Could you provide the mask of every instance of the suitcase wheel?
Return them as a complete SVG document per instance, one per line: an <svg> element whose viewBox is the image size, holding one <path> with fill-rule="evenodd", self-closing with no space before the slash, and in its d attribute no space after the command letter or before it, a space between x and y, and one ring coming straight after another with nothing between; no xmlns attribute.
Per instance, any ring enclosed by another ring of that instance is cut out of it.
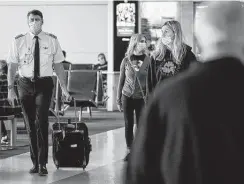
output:
<svg viewBox="0 0 244 184"><path fill-rule="evenodd" d="M56 165L56 168L59 169L59 165Z"/></svg>

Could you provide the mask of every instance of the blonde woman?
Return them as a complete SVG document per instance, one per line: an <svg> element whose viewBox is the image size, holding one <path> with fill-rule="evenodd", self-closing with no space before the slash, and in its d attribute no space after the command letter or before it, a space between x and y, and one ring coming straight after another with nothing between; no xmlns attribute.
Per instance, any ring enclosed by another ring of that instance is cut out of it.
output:
<svg viewBox="0 0 244 184"><path fill-rule="evenodd" d="M183 38L181 26L178 21L173 20L171 21L166 21L162 27L162 37L158 41L155 47L155 51L152 54L152 60L149 66L148 75L148 89L147 93L150 94L154 90L155 86L165 79L174 76L180 72L186 70L189 66L192 61L196 61L196 57L191 50L191 47L187 45L183 42Z"/></svg>
<svg viewBox="0 0 244 184"><path fill-rule="evenodd" d="M147 43L146 37L141 34L134 34L130 39L129 45L127 51L123 60L120 67L120 75L117 93L117 104L120 111L123 109L125 124L125 133L126 143L128 150L127 154L124 160L127 161L129 156L130 150L133 140L134 111L136 115L136 123L138 124L142 109L145 103L146 85L148 69L149 62L150 58L147 54L147 46L146 41Z"/></svg>

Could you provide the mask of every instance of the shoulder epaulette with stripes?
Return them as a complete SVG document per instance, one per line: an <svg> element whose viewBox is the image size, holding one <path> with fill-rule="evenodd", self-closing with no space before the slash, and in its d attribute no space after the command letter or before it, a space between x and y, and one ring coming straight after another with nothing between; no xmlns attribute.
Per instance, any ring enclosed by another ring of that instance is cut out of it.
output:
<svg viewBox="0 0 244 184"><path fill-rule="evenodd" d="M53 37L54 39L58 39L56 38L58 37L50 33L46 33L47 35Z"/></svg>
<svg viewBox="0 0 244 184"><path fill-rule="evenodd" d="M26 34L20 34L16 36L15 39L17 39L22 37Z"/></svg>

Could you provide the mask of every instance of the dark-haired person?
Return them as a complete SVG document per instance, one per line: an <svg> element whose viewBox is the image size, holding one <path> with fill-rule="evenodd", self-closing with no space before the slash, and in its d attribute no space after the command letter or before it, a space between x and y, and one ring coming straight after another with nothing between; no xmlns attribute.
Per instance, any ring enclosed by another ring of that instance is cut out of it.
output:
<svg viewBox="0 0 244 184"><path fill-rule="evenodd" d="M7 61L9 65L8 70L8 100L13 105L16 98L16 94L14 90L14 80L17 69L19 73L19 79L17 83L19 97L30 141L30 147L31 159L33 163L33 167L30 171L30 173L39 173L39 175L44 175L48 174L46 166L48 159L48 117L49 109L53 88L53 82L52 78L53 72L52 65L59 79L64 96L70 101L71 97L68 92L65 82L63 66L61 62L65 60L60 45L56 36L52 34L42 31L43 19L43 14L38 10L33 10L27 13L27 21L29 28L29 32L16 36L13 41L8 57Z"/></svg>
<svg viewBox="0 0 244 184"><path fill-rule="evenodd" d="M107 70L107 63L108 63L106 59L106 57L104 53L100 53L99 55L98 53L98 59L99 63L93 66L95 67L92 68L99 70Z"/></svg>

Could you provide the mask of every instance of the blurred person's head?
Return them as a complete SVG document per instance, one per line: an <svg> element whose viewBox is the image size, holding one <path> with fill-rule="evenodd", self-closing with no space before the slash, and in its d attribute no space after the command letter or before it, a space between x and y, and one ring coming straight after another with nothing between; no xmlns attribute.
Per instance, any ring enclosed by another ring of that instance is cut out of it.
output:
<svg viewBox="0 0 244 184"><path fill-rule="evenodd" d="M108 63L107 62L106 58L104 53L100 53L99 55L98 53L98 60L101 65Z"/></svg>
<svg viewBox="0 0 244 184"><path fill-rule="evenodd" d="M37 35L42 31L43 19L43 15L41 11L37 10L33 10L29 12L28 12L27 16L27 20L30 31L32 33L35 35Z"/></svg>
<svg viewBox="0 0 244 184"><path fill-rule="evenodd" d="M195 27L195 31L198 42L202 52L201 55L202 59L206 60L226 56L233 56L237 57L241 60L243 58L244 38L244 15L242 6L240 2L234 1L236 2L211 2L207 3L208 7L200 11L199 23L197 27Z"/></svg>
<svg viewBox="0 0 244 184"><path fill-rule="evenodd" d="M133 34L130 39L130 41L126 52L125 55L130 58L133 54L138 55L146 54L147 52L147 40L145 36L141 34Z"/></svg>
<svg viewBox="0 0 244 184"><path fill-rule="evenodd" d="M5 74L7 74L7 62L4 60L0 60L0 75Z"/></svg>
<svg viewBox="0 0 244 184"><path fill-rule="evenodd" d="M182 61L184 56L185 56L186 50L186 46L183 41L183 36L181 26L179 22L174 20L170 20L172 21L167 21L163 24L162 29L162 37L158 40L156 45L155 47L155 51L153 54L156 60L161 60L164 58L166 51L166 49L169 49L172 53L176 62L179 63Z"/></svg>

